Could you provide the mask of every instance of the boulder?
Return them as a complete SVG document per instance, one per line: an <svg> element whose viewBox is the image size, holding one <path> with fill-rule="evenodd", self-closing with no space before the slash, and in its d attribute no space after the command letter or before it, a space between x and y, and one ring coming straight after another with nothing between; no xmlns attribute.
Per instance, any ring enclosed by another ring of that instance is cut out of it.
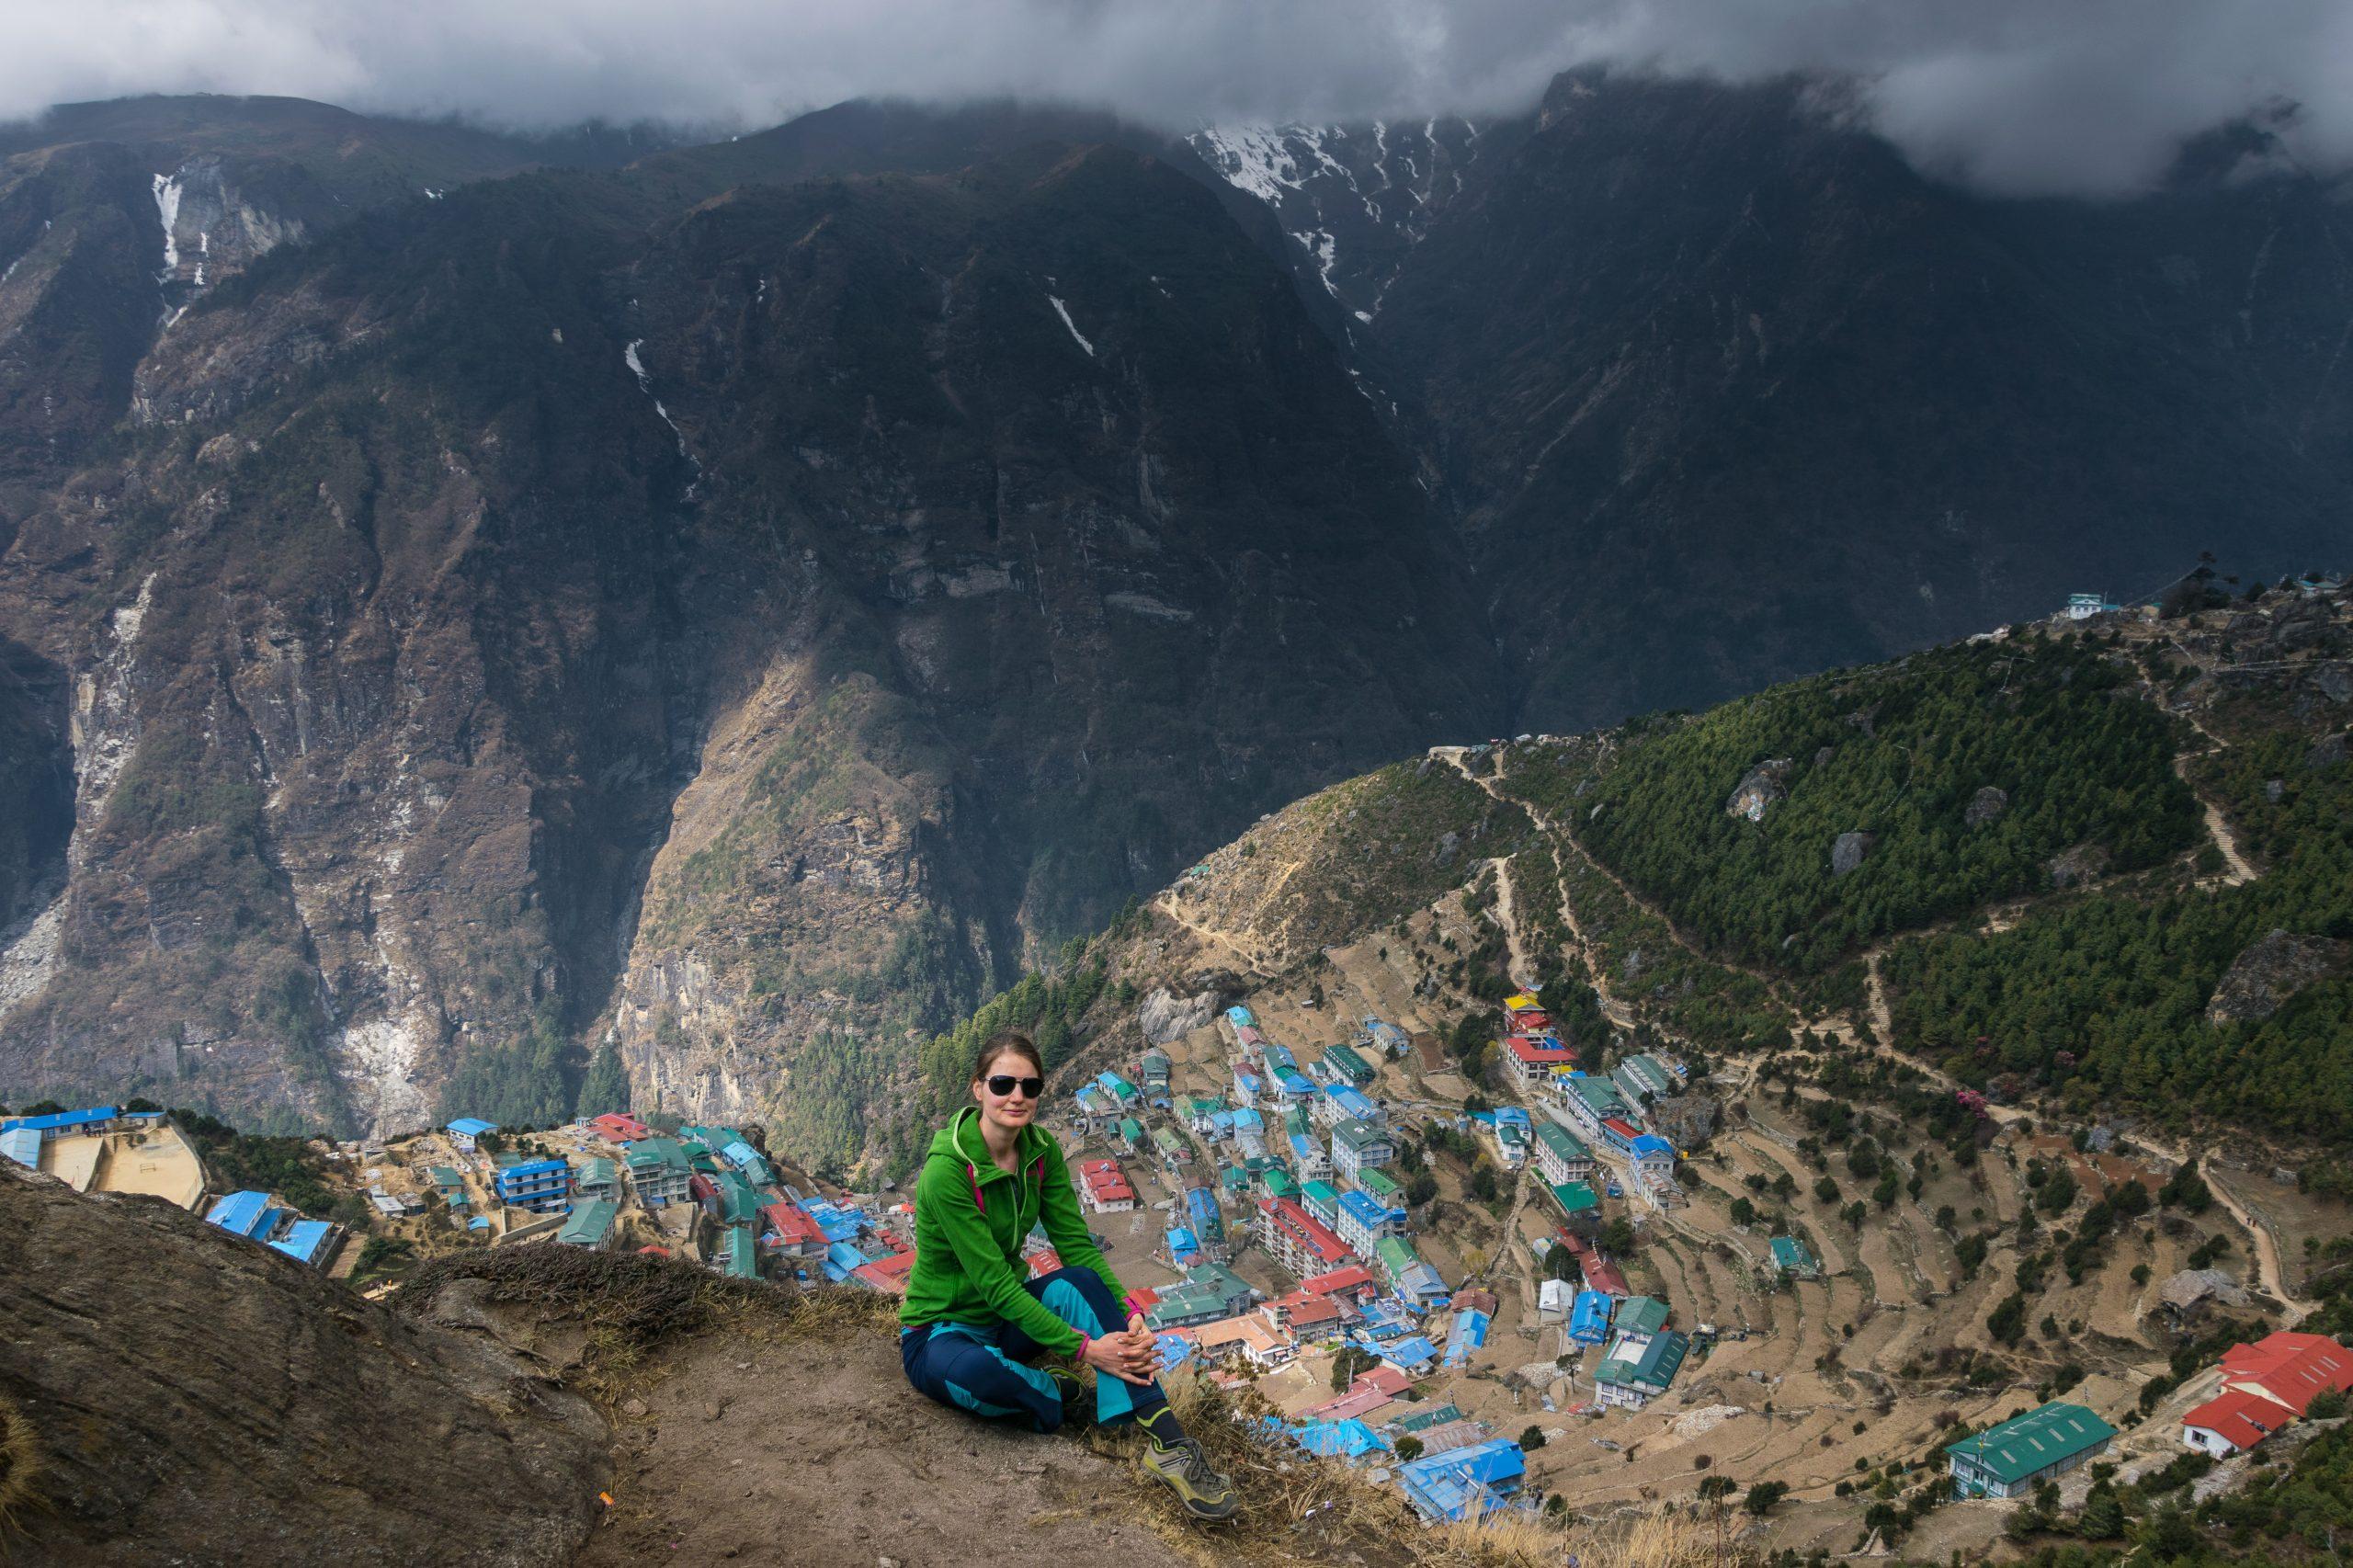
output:
<svg viewBox="0 0 2353 1568"><path fill-rule="evenodd" d="M2340 732L2324 737L2308 751L2305 759L2306 768L2317 771L2344 763L2348 757L2348 736L2347 733Z"/></svg>
<svg viewBox="0 0 2353 1568"><path fill-rule="evenodd" d="M1875 842L1875 834L1859 830L1841 833L1834 843L1830 861L1834 876L1844 877L1860 866Z"/></svg>
<svg viewBox="0 0 2353 1568"><path fill-rule="evenodd" d="M1784 756L1757 763L1741 780L1725 804L1726 814L1761 823L1768 808L1785 796L1785 779L1792 767L1792 760Z"/></svg>
<svg viewBox="0 0 2353 1568"><path fill-rule="evenodd" d="M2157 1290L2160 1301L2174 1312L2187 1312L2210 1305L2240 1308L2251 1304L2247 1293L2224 1273L2210 1268L2180 1271L2163 1281Z"/></svg>
<svg viewBox="0 0 2353 1568"><path fill-rule="evenodd" d="M2054 888L2064 889L2084 884L2098 875L2108 860L2107 849L2096 845L2080 845L2063 851L2045 864Z"/></svg>
<svg viewBox="0 0 2353 1568"><path fill-rule="evenodd" d="M2335 661L2315 665L2307 678L2310 687L2333 703L2343 704L2353 700L2353 662Z"/></svg>
<svg viewBox="0 0 2353 1568"><path fill-rule="evenodd" d="M2317 936L2299 936L2277 928L2242 951L2220 981L2206 1010L2210 1020L2217 1025L2268 1017L2294 994L2323 979L2345 972L2353 965L2353 943Z"/></svg>
<svg viewBox="0 0 2353 1568"><path fill-rule="evenodd" d="M1972 830L1997 819L2006 812L2010 801L2007 793L2000 788L1989 785L1979 789L1964 812L1964 824Z"/></svg>

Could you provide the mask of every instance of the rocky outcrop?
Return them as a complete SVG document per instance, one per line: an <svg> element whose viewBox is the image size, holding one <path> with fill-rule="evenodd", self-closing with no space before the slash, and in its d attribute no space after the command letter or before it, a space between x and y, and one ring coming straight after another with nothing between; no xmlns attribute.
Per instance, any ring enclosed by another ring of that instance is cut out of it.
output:
<svg viewBox="0 0 2353 1568"><path fill-rule="evenodd" d="M1995 786L1988 785L1978 789L1963 813L1964 825L1975 830L1998 819L2009 807L2008 792Z"/></svg>
<svg viewBox="0 0 2353 1568"><path fill-rule="evenodd" d="M2080 845L2063 851L2046 863L2045 869L2054 888L2063 890L2084 885L2097 878L2109 862L2109 853L2103 846L2096 845Z"/></svg>
<svg viewBox="0 0 2353 1568"><path fill-rule="evenodd" d="M10 1541L28 1561L55 1564L567 1563L589 1532L607 1473L605 1422L592 1407L486 1337L413 1324L267 1248L235 1238L157 1199L74 1194L63 1184L0 1160L0 1256L7 1259L8 1288L0 1291L0 1399L28 1429L37 1456L33 1504L13 1511Z"/></svg>
<svg viewBox="0 0 2353 1568"><path fill-rule="evenodd" d="M1727 814L1755 823L1761 822L1770 807L1785 797L1785 781L1792 767L1792 760L1785 757L1767 760L1757 764L1742 778L1726 801L1724 809Z"/></svg>
<svg viewBox="0 0 2353 1568"><path fill-rule="evenodd" d="M2353 969L2353 942L2275 929L2243 951L2223 974L2206 1010L2210 1020L2218 1025L2268 1017L2291 996L2311 984Z"/></svg>
<svg viewBox="0 0 2353 1568"><path fill-rule="evenodd" d="M2226 1274L2211 1269L2184 1270L2169 1277L2158 1286L2158 1300L2176 1313L2186 1313L2209 1306L2244 1308L2252 1302L2248 1293Z"/></svg>
<svg viewBox="0 0 2353 1568"><path fill-rule="evenodd" d="M1859 830L1841 833L1834 842L1830 858L1833 876L1845 877L1860 867L1876 841L1876 834Z"/></svg>
<svg viewBox="0 0 2353 1568"><path fill-rule="evenodd" d="M1696 1091L1653 1100L1649 1117L1654 1130L1687 1153L1705 1146L1713 1135L1722 1116L1722 1105L1713 1095Z"/></svg>
<svg viewBox="0 0 2353 1568"><path fill-rule="evenodd" d="M1211 1021L1220 1007L1220 994L1214 991L1203 991L1180 1000L1165 986L1156 988L1145 996L1138 1010L1138 1023L1146 1044L1163 1045L1174 1042L1191 1031Z"/></svg>

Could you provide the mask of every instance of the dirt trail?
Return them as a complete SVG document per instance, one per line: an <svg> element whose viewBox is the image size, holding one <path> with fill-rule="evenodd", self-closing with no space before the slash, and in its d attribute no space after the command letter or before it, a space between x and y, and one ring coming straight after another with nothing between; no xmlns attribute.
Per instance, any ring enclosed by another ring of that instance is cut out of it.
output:
<svg viewBox="0 0 2353 1568"><path fill-rule="evenodd" d="M2218 1203L2251 1238L2261 1287L2284 1306L2286 1325L2291 1327L2317 1308L2317 1302L2295 1297L2288 1289L2277 1241L2268 1227L2234 1194L2203 1157L2210 1152L2202 1149L2193 1152L2200 1159L2200 1173ZM2178 1164L2187 1162L2193 1153L2177 1144L2168 1144L2143 1131L2135 1131L2135 1140L2154 1152Z"/></svg>
<svg viewBox="0 0 2353 1568"><path fill-rule="evenodd" d="M1535 971L1529 961L1515 910L1515 893L1509 858L1495 858L1486 863L1495 875L1497 896L1495 913L1506 939L1508 975L1515 988L1525 989L1533 983Z"/></svg>
<svg viewBox="0 0 2353 1568"><path fill-rule="evenodd" d="M1234 959L1245 972L1267 973L1270 966L1265 964L1263 956L1245 949L1235 937L1195 918L1186 912L1173 892L1155 898L1152 906L1206 944L1222 949Z"/></svg>
<svg viewBox="0 0 2353 1568"><path fill-rule="evenodd" d="M612 1506L576 1562L583 1568L632 1568L650 1560L786 1564L870 1563L887 1558L914 1568L993 1561L997 1549L1050 1562L1100 1559L1108 1544L1120 1561L1167 1568L1188 1562L1140 1522L1146 1482L1079 1435L1020 1435L926 1402L906 1384L886 1324L847 1322L823 1336L767 1343L732 1335L704 1336L663 1358L622 1407Z"/></svg>
<svg viewBox="0 0 2353 1568"><path fill-rule="evenodd" d="M2237 833L2215 801L2199 789L2188 769L2188 764L2200 756L2213 755L2211 750L2177 755L2173 768L2200 801L2208 834L2225 859L2226 870L2216 876L2199 879L2198 886L2239 886L2254 881L2260 875L2245 858Z"/></svg>

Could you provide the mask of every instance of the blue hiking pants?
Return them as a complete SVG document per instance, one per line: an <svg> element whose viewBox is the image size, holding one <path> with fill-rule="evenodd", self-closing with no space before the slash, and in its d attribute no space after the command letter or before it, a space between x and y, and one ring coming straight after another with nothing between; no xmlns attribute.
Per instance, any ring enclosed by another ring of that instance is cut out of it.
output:
<svg viewBox="0 0 2353 1568"><path fill-rule="evenodd" d="M1062 1392L1052 1376L1026 1363L1043 1349L1014 1324L980 1326L941 1322L902 1330L903 1362L911 1385L930 1398L987 1418L1026 1417L1038 1433L1055 1432L1064 1420ZM1087 1267L1067 1267L1027 1282L1024 1288L1059 1319L1094 1338L1124 1330L1126 1317L1097 1274ZM1109 1374L1098 1374L1096 1385L1096 1419L1104 1426L1148 1416L1166 1401L1157 1383L1137 1386Z"/></svg>

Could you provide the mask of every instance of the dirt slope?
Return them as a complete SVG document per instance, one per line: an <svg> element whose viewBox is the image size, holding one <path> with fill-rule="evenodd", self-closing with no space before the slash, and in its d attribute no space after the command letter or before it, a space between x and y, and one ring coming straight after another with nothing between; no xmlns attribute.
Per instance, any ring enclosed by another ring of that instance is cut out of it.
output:
<svg viewBox="0 0 2353 1568"><path fill-rule="evenodd" d="M0 1160L0 1409L28 1428L37 1451L28 1502L0 1532L0 1558L46 1564L555 1564L569 1562L586 1530L608 1471L604 1424L588 1402L535 1373L494 1344L409 1323L266 1248L232 1237L159 1199L74 1194L63 1184Z"/></svg>

